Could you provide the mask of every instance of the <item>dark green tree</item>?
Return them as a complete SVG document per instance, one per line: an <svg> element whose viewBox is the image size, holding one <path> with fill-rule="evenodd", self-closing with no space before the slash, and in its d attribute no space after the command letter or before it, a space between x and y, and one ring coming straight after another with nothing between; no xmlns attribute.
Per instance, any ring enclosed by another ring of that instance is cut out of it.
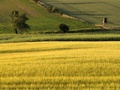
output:
<svg viewBox="0 0 120 90"><path fill-rule="evenodd" d="M60 31L64 33L68 32L69 30L69 26L65 24L60 24L59 27Z"/></svg>
<svg viewBox="0 0 120 90"><path fill-rule="evenodd" d="M27 19L28 21L28 17L26 17L26 14L19 15L19 12L17 11L12 11L11 16L13 23L13 27L15 31L15 32L17 35L19 31L20 32L22 33L26 30L31 28L28 26L30 25L26 24Z"/></svg>

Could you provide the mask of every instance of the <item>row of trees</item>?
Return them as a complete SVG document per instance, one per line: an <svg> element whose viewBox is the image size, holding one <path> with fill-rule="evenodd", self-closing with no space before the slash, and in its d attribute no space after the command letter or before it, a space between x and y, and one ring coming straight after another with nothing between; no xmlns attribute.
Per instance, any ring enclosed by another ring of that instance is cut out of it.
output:
<svg viewBox="0 0 120 90"><path fill-rule="evenodd" d="M62 14L62 12L61 12L55 7L47 5L42 3L41 5L49 12L52 13ZM38 3L39 0L31 0L34 1L36 3Z"/></svg>

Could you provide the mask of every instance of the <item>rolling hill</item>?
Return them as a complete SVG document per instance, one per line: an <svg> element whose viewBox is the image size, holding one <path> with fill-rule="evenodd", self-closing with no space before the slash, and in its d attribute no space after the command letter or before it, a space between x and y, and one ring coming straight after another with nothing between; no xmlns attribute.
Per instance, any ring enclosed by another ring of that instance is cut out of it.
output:
<svg viewBox="0 0 120 90"><path fill-rule="evenodd" d="M31 28L30 32L33 33L50 32L55 32L59 30L58 28L59 24L64 23L70 26L70 29L73 30L85 28L91 28L95 27L87 23L75 20L68 18L64 18L59 16L55 14L50 13L42 7L41 6L36 4L37 3L32 2L29 0L0 0L0 33L14 33L14 30L13 32L11 21L10 14L13 10L17 10L21 13L26 13L29 18L29 21L27 22L30 26Z"/></svg>
<svg viewBox="0 0 120 90"><path fill-rule="evenodd" d="M65 13L74 17L76 17L84 20L90 23L96 24L98 25L102 24L102 19L104 18L108 18L108 26L113 28L120 27L120 18L118 18L120 15L120 0L39 0L42 2L46 3L46 4L54 6L60 9Z"/></svg>

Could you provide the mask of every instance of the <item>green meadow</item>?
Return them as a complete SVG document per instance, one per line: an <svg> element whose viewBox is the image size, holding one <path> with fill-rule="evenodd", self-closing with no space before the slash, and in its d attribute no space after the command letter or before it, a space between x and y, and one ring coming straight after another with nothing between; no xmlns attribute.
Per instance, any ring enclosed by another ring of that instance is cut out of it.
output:
<svg viewBox="0 0 120 90"><path fill-rule="evenodd" d="M58 28L61 23L65 23L66 24L71 28L69 29L73 31L86 28L87 29L96 28L96 27L90 24L83 22L75 20L69 18L65 18L55 14L51 13L50 13L44 8L39 5L38 5L30 0L1 0L0 3L0 18L1 16L0 21L0 34L11 34L15 33L12 26L12 21L10 15L13 10L18 10L20 14L25 13L26 13L26 14L29 19L27 23L29 24L31 29L30 29L29 33L35 33L52 32L58 32L59 30L59 28Z"/></svg>
<svg viewBox="0 0 120 90"><path fill-rule="evenodd" d="M81 33L65 33L67 34L59 33L54 33L48 34L50 33L46 34L18 34L20 35L12 34L0 34L0 43L9 43L24 42L35 42L50 41L120 41L120 32L118 31L119 32L115 31L117 32L113 31L114 32L110 31L101 31L97 32L99 31L96 32L95 30L94 34L92 29L92 32L87 32L81 31Z"/></svg>
<svg viewBox="0 0 120 90"><path fill-rule="evenodd" d="M14 90L12 89L19 90L23 89L26 90L38 90L36 89L43 90L119 90L120 88L120 68L119 70L120 62L120 42L34 42L32 43L28 42L26 43L8 43L0 44L0 89L3 90Z"/></svg>

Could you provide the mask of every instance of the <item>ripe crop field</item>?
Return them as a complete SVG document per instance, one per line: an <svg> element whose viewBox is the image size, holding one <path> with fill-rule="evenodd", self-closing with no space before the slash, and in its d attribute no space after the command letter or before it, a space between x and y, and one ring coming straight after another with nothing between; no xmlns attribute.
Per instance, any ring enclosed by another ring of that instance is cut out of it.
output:
<svg viewBox="0 0 120 90"><path fill-rule="evenodd" d="M16 89L27 89L54 90L120 90L120 42L31 42L33 43L28 42L24 43L6 43L0 44L0 89L3 90L7 89L11 90Z"/></svg>
<svg viewBox="0 0 120 90"><path fill-rule="evenodd" d="M65 13L74 17L76 17L84 20L94 24L102 24L102 18L107 17L108 19L108 25L112 27L119 27L120 25L119 20L120 22L120 18L118 18L120 15L120 11L119 13L120 7L120 1L118 0L117 1L113 0L39 0L45 3L56 7L60 9Z"/></svg>

